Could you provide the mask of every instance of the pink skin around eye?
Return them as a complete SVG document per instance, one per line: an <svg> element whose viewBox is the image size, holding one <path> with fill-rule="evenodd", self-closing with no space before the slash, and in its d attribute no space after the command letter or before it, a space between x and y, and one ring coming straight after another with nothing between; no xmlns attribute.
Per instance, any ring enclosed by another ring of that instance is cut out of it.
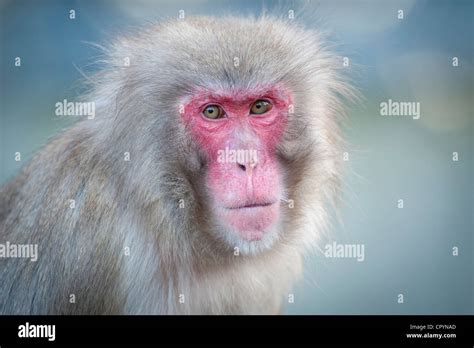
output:
<svg viewBox="0 0 474 348"><path fill-rule="evenodd" d="M223 223L245 240L259 240L278 222L280 214L279 202L282 192L281 170L276 157L275 149L282 136L287 122L288 108L292 100L290 93L277 85L270 88L228 92L199 90L186 101L183 120L194 138L207 155L207 163L206 184L213 201L213 208ZM206 105L220 105L225 113L224 118L214 119L206 118L202 113ZM265 100L272 104L272 108L264 114L250 114L251 104L258 100ZM239 150L243 156L239 157L227 155L232 152L236 154Z"/></svg>

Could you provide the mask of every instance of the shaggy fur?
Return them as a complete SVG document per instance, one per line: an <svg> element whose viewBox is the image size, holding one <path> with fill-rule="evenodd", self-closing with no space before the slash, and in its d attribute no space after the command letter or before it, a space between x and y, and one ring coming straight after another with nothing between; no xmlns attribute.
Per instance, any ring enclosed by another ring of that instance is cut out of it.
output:
<svg viewBox="0 0 474 348"><path fill-rule="evenodd" d="M341 98L352 92L341 76L342 60L324 47L325 40L319 32L301 28L294 24L271 18L197 17L180 21L172 20L158 24L127 38L120 38L107 49L104 69L93 78L92 93L83 99L96 102L96 119L81 121L46 145L15 179L1 189L0 222L0 243L36 243L40 246L38 262L21 259L0 259L0 314L229 314L278 313L296 278L302 273L302 251L314 244L327 227L327 205L337 197L342 161L340 128ZM284 221L279 239L266 251L247 250L236 257L232 247L218 236L211 221L202 180L206 166L202 155L180 120L179 106L195 88L227 90L258 87L262 83L283 85L294 94L294 113L290 114L284 138L278 149L278 157L285 172L286 199L295 200L292 210L282 199ZM130 152L131 161L124 161L124 152ZM76 201L75 210L69 207L70 198ZM69 303L71 293L75 295L76 303ZM234 57L239 57L239 67L234 66ZM124 66L125 57L130 58L130 66Z"/></svg>

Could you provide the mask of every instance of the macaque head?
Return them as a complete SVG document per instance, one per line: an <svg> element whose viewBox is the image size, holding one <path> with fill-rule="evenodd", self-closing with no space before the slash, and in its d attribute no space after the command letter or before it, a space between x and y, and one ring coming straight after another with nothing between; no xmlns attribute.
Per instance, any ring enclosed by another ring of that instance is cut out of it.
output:
<svg viewBox="0 0 474 348"><path fill-rule="evenodd" d="M146 161L133 172L134 180L149 199L169 202L169 216L178 220L196 238L209 238L230 248L238 247L242 253L255 253L271 248L277 243L308 243L324 226L325 203L336 189L339 173L338 165L341 154L338 120L340 96L348 93L348 88L339 77L338 69L342 68L342 60L325 49L320 34L280 20L265 18L257 19L197 17L163 23L151 29L142 37L120 41L113 57L129 57L130 66L118 69L120 82L119 94L124 96L119 104L114 129L124 139L131 136L142 156L150 156L156 161ZM181 199L189 205L181 211L174 206ZM119 121L138 113L132 124Z"/></svg>

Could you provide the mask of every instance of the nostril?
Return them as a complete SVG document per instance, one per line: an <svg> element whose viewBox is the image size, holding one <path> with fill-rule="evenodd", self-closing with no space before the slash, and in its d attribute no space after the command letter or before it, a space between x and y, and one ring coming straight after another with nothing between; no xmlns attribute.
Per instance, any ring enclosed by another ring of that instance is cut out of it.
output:
<svg viewBox="0 0 474 348"><path fill-rule="evenodd" d="M246 171L246 166L242 164L238 163L238 167L244 171Z"/></svg>

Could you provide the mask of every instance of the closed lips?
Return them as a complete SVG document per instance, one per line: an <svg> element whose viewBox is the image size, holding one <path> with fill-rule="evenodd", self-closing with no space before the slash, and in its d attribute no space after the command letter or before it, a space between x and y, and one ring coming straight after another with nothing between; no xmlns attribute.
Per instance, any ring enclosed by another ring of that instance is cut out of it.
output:
<svg viewBox="0 0 474 348"><path fill-rule="evenodd" d="M230 210L237 209L250 208L261 207L265 207L270 206L274 204L274 202L266 202L264 203L250 203L243 205L233 207L229 207L226 209L232 209Z"/></svg>

